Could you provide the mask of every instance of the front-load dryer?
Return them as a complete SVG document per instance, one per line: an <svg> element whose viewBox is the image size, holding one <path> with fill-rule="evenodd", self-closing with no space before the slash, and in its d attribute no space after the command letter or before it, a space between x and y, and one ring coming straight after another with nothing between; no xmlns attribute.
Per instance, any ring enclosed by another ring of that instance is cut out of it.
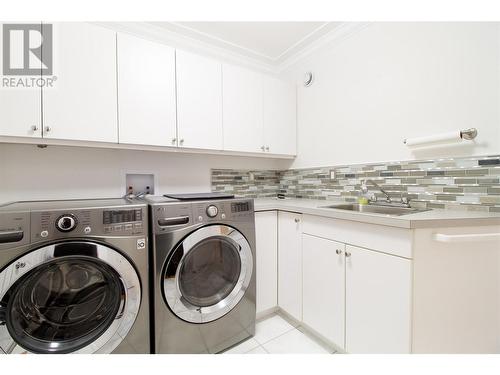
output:
<svg viewBox="0 0 500 375"><path fill-rule="evenodd" d="M131 353L150 353L148 272L147 205L140 203L133 204L121 199L101 200L26 202L12 204L0 207L0 353Z"/></svg>
<svg viewBox="0 0 500 375"><path fill-rule="evenodd" d="M255 334L256 298L255 271L255 229L253 199L233 199L198 201L181 201L156 199L150 205L153 273L152 277L154 324L154 344L156 353L215 353L220 352Z"/></svg>

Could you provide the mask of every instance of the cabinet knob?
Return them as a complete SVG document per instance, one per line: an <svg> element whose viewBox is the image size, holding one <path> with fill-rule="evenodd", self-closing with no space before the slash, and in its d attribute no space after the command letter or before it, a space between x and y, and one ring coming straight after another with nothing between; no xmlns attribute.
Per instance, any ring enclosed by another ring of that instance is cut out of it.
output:
<svg viewBox="0 0 500 375"><path fill-rule="evenodd" d="M177 140L177 138L172 138L172 142L171 140L172 145L175 145Z"/></svg>
<svg viewBox="0 0 500 375"><path fill-rule="evenodd" d="M31 127L31 131L35 132L38 131L39 127L38 129L38 126L34 125L32 126Z"/></svg>
<svg viewBox="0 0 500 375"><path fill-rule="evenodd" d="M347 258L350 257L351 257L351 253L350 252L346 252L345 255Z"/></svg>
<svg viewBox="0 0 500 375"><path fill-rule="evenodd" d="M336 249L336 253L337 255L341 255L343 253L342 250L338 249Z"/></svg>
<svg viewBox="0 0 500 375"><path fill-rule="evenodd" d="M268 153L269 150L269 146L266 146L265 149Z"/></svg>
<svg viewBox="0 0 500 375"><path fill-rule="evenodd" d="M181 144L179 145L183 145L184 141L184 139L180 139L179 143Z"/></svg>
<svg viewBox="0 0 500 375"><path fill-rule="evenodd" d="M294 219L295 223L299 223L300 221L300 219L298 218L296 218Z"/></svg>
<svg viewBox="0 0 500 375"><path fill-rule="evenodd" d="M48 133L49 132L51 131L51 127L49 126L45 126L44 131Z"/></svg>

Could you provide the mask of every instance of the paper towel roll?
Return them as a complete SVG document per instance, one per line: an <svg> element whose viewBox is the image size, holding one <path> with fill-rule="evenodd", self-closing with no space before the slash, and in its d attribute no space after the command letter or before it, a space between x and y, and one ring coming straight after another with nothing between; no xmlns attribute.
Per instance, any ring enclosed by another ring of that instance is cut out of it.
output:
<svg viewBox="0 0 500 375"><path fill-rule="evenodd" d="M420 137L405 139L404 143L408 146L414 146L424 144L433 143L437 143L449 141L458 141L462 140L461 136L461 132L462 131L458 130L439 134L431 136Z"/></svg>

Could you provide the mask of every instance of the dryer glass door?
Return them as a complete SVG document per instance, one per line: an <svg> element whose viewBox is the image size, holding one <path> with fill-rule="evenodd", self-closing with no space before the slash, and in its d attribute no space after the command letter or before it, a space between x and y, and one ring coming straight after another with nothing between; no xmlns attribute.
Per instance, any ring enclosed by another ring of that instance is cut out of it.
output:
<svg viewBox="0 0 500 375"><path fill-rule="evenodd" d="M241 233L233 228L222 225L212 225L198 229L185 238L172 252L167 262L164 273L163 284L164 295L168 305L175 314L184 320L195 323L205 323L220 318L229 312L242 298L250 282L253 268L253 258L249 243Z"/></svg>
<svg viewBox="0 0 500 375"><path fill-rule="evenodd" d="M38 249L16 261L0 274L11 285L1 292L0 323L4 323L0 330L0 344L5 352L16 352L16 347L31 353L63 353L109 351L109 339L115 335L127 306L136 310L138 306L128 300L128 283L134 284L134 288L140 289L135 272L129 262L115 250L105 246L87 242L68 242ZM120 344L115 340L114 345Z"/></svg>

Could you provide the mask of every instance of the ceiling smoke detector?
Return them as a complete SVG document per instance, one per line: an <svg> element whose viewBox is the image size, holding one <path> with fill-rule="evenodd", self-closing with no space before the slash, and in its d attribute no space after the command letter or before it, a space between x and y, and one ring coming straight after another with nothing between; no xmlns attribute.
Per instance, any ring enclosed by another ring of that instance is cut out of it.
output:
<svg viewBox="0 0 500 375"><path fill-rule="evenodd" d="M309 86L313 83L314 77L312 72L306 72L304 76L304 86L307 87Z"/></svg>

